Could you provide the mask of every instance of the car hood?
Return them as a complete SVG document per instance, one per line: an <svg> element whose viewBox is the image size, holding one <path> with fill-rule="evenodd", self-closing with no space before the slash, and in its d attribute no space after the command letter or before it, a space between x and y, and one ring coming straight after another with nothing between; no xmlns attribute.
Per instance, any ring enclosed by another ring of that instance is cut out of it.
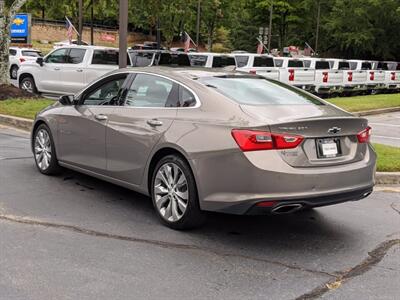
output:
<svg viewBox="0 0 400 300"><path fill-rule="evenodd" d="M353 117L350 113L344 111L331 105L323 105L306 104L302 105L265 105L261 106L247 105L240 105L242 111L250 116L268 124L280 123L298 120L302 120L319 118L330 117Z"/></svg>

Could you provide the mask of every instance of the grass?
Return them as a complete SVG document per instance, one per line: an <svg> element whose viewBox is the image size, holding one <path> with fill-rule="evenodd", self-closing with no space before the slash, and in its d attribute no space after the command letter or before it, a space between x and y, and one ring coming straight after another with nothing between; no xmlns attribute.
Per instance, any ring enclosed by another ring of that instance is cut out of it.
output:
<svg viewBox="0 0 400 300"><path fill-rule="evenodd" d="M379 144L373 144L378 156L377 165L377 171L382 172L400 172L400 148L396 147Z"/></svg>
<svg viewBox="0 0 400 300"><path fill-rule="evenodd" d="M40 111L44 108L55 102L52 100L38 98L40 99L17 99L0 101L0 114L10 115L23 118L34 119L36 113Z"/></svg>
<svg viewBox="0 0 400 300"><path fill-rule="evenodd" d="M400 92L395 94L383 94L364 96L346 97L342 98L338 98L326 99L331 103L340 107L350 112L355 112L364 111L383 108L394 107L400 107Z"/></svg>

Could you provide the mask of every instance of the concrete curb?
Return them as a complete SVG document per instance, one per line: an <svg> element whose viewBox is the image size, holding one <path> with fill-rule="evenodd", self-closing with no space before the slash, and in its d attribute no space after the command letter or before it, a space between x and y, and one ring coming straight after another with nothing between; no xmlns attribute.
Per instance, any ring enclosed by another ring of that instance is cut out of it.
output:
<svg viewBox="0 0 400 300"><path fill-rule="evenodd" d="M397 112L400 111L400 107L391 107L389 108L377 109L373 110L357 112L353 113L356 116L360 116L358 117L365 116L376 115L381 114L393 112Z"/></svg>
<svg viewBox="0 0 400 300"><path fill-rule="evenodd" d="M33 124L33 120L17 117L5 115L0 114L0 124L8 125L9 126L28 131L32 131L31 130Z"/></svg>
<svg viewBox="0 0 400 300"><path fill-rule="evenodd" d="M32 125L33 125L33 121L29 119L22 118L4 115L0 115L0 124L2 124L20 129L27 131L31 131ZM377 172L376 175L376 184L383 185L396 185L400 184L400 172ZM399 110L400 112L400 108L398 108Z"/></svg>
<svg viewBox="0 0 400 300"><path fill-rule="evenodd" d="M399 185L400 183L400 172L377 172L376 175L376 184L383 185Z"/></svg>

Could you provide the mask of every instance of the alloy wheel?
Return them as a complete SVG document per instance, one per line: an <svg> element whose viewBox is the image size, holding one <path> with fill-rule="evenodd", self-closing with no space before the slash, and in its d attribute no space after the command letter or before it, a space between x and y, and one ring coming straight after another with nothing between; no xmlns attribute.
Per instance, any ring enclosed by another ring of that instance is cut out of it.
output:
<svg viewBox="0 0 400 300"><path fill-rule="evenodd" d="M33 93L33 85L31 81L30 80L26 80L22 82L22 84L21 88L26 91L30 93Z"/></svg>
<svg viewBox="0 0 400 300"><path fill-rule="evenodd" d="M45 129L40 129L37 133L35 138L34 149L35 159L38 166L42 171L44 171L49 168L51 161L52 155L51 142L49 134Z"/></svg>
<svg viewBox="0 0 400 300"><path fill-rule="evenodd" d="M189 195L187 178L179 166L174 163L169 162L162 165L158 170L155 177L154 188L155 204L160 214L166 221L175 222L181 219L185 215L189 200Z"/></svg>

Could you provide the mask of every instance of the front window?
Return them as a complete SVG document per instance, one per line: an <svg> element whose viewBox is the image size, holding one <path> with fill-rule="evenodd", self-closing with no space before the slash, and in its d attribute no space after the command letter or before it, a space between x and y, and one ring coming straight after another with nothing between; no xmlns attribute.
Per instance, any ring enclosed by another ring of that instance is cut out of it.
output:
<svg viewBox="0 0 400 300"><path fill-rule="evenodd" d="M94 88L93 90L88 92L87 94L83 96L82 105L117 105L116 101L120 90L127 76L126 74L122 74L115 77L100 84L100 86Z"/></svg>
<svg viewBox="0 0 400 300"><path fill-rule="evenodd" d="M146 74L138 74L135 78L127 93L125 103L126 106L141 107L175 107L179 106L179 95L174 95L173 91L174 83L171 81L162 77Z"/></svg>
<svg viewBox="0 0 400 300"><path fill-rule="evenodd" d="M214 77L202 78L199 81L210 88L214 89L229 98L240 104L257 106L268 105L301 105L310 104L323 105L325 104L316 98L304 92L292 87L279 82L273 81L260 77L238 76L222 76L220 77Z"/></svg>
<svg viewBox="0 0 400 300"><path fill-rule="evenodd" d="M283 65L283 60L281 59L274 59L275 65L277 67L282 67Z"/></svg>
<svg viewBox="0 0 400 300"><path fill-rule="evenodd" d="M130 54L132 62L132 66L137 67L146 67L151 65L153 58L154 53L152 52L131 52Z"/></svg>
<svg viewBox="0 0 400 300"><path fill-rule="evenodd" d="M82 49L71 49L68 55L68 63L71 64L78 64L82 63L85 56L86 50Z"/></svg>
<svg viewBox="0 0 400 300"><path fill-rule="evenodd" d="M16 56L17 52L17 50L13 49L9 49L9 55L12 56Z"/></svg>
<svg viewBox="0 0 400 300"><path fill-rule="evenodd" d="M66 63L66 61L68 49L64 48L56 50L53 52L48 56L47 57L45 61L46 63L50 63L61 64Z"/></svg>
<svg viewBox="0 0 400 300"><path fill-rule="evenodd" d="M372 64L369 62L363 62L362 65L362 70L372 70L373 68L372 69Z"/></svg>

